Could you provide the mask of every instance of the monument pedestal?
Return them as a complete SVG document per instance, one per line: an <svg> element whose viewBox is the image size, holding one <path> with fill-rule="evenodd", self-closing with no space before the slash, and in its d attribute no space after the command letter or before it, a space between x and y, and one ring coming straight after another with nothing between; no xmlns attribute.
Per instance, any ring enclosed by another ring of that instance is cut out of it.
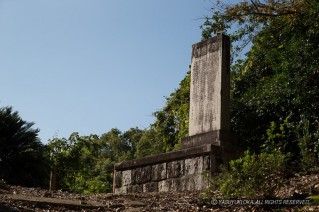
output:
<svg viewBox="0 0 319 212"><path fill-rule="evenodd" d="M209 179L213 174L218 172L221 164L227 164L230 160L235 159L238 155L237 149L233 144L234 140L216 140L220 133L228 138L226 133L224 134L219 131L211 131L213 132L204 133L200 135L192 136L182 139L182 147L178 150L162 154L124 162L116 164L114 168L114 176L113 193L155 192L167 192L198 191L203 190L209 186Z"/></svg>
<svg viewBox="0 0 319 212"><path fill-rule="evenodd" d="M216 157L216 161L214 166L212 166L212 172L217 172L220 165L223 164L228 164L231 160L236 159L239 155L240 151L239 150L237 139L230 131L218 130L215 130L203 133L195 135L182 138L181 143L181 149L185 149L203 145L212 145L213 153L212 158Z"/></svg>
<svg viewBox="0 0 319 212"><path fill-rule="evenodd" d="M182 149L207 144L211 144L215 146L221 146L225 147L231 145L236 145L237 143L237 138L232 135L230 131L218 130L213 130L211 131L202 133L191 136L186 137L181 139L181 147Z"/></svg>

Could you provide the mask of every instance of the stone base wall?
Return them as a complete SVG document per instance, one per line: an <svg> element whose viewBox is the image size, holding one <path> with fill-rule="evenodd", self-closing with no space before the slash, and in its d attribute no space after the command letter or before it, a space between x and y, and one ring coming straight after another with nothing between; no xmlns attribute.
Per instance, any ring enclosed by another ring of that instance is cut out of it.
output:
<svg viewBox="0 0 319 212"><path fill-rule="evenodd" d="M145 192L158 192L181 191L189 191L202 190L208 186L208 178L206 175L210 173L210 155L203 155L190 158L173 161L159 163L157 164L140 167L128 170L116 171L115 176L115 184L114 193L120 193Z"/></svg>
<svg viewBox="0 0 319 212"><path fill-rule="evenodd" d="M179 150L135 160L128 161L116 164L114 168L114 174L113 191L116 193L153 192L188 191L195 191L202 190L208 187L211 174L218 172L218 167L222 164L228 164L229 161L238 157L239 149L236 144L236 140L229 132L217 131L212 131L205 133L188 137L182 140L182 144Z"/></svg>

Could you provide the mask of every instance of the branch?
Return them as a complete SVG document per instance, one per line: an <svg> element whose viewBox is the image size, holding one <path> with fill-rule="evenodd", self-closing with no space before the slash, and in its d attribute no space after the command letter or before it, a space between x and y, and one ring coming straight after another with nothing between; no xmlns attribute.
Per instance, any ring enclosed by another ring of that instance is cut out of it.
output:
<svg viewBox="0 0 319 212"><path fill-rule="evenodd" d="M254 6L258 13L260 12L258 7L253 0L250 0L251 2Z"/></svg>
<svg viewBox="0 0 319 212"><path fill-rule="evenodd" d="M251 12L239 14L233 15L222 15L223 18L231 18L235 16L238 17L243 17L252 15L257 16L274 17L286 16L287 15L298 14L298 12L294 11L286 11L288 12L276 14L272 13L267 13L255 12Z"/></svg>

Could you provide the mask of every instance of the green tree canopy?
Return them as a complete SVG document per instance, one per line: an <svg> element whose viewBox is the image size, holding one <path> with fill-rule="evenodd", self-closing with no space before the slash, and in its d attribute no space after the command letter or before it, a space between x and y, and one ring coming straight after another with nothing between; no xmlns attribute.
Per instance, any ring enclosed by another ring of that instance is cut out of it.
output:
<svg viewBox="0 0 319 212"><path fill-rule="evenodd" d="M301 151L299 142L307 133L309 140L308 146L309 154L314 152L318 145L318 138L319 96L319 68L318 51L319 41L319 3L315 0L300 0L296 1L278 0L269 0L259 1L254 0L233 4L226 4L219 2L217 7L212 8L212 17L207 17L203 27L203 39L210 37L212 33L221 32L228 33L235 43L244 44L249 41L253 44L245 59L237 61L233 67L232 78L232 128L240 138L243 145L257 152L262 148L273 146L280 148L285 152L290 152L298 158ZM275 145L269 145L269 141L275 143ZM300 124L306 121L309 125ZM301 125L307 128L300 130ZM236 26L235 31L231 26ZM239 45L237 49L243 47Z"/></svg>
<svg viewBox="0 0 319 212"><path fill-rule="evenodd" d="M127 161L125 160L133 159L139 142L144 133L144 131L137 128L133 128L123 133L119 130L113 127L109 132L105 133L100 136L95 135L83 136L80 135L76 132L71 134L69 138L55 138L49 141L47 148L48 154L50 158L52 169L56 170L57 182L57 188L81 193L108 192L112 191L113 175L113 170L115 162Z"/></svg>
<svg viewBox="0 0 319 212"><path fill-rule="evenodd" d="M162 142L162 147L164 152L170 151L180 146L181 138L186 137L188 134L189 107L190 97L190 70L181 82L178 88L173 92L166 98L166 102L163 108L153 114L156 118L154 123L151 126L152 130L153 130L156 137L157 142Z"/></svg>

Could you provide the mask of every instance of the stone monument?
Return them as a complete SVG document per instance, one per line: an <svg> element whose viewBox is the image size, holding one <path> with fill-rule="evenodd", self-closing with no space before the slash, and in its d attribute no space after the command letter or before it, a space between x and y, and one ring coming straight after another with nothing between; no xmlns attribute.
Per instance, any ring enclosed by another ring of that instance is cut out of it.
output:
<svg viewBox="0 0 319 212"><path fill-rule="evenodd" d="M230 131L230 110L229 106L230 96L230 87L229 46L229 38L221 35L206 41L193 45L192 54L191 76L190 95L189 132L189 136L195 135L215 130L223 130Z"/></svg>
<svg viewBox="0 0 319 212"><path fill-rule="evenodd" d="M211 174L217 171L219 165L227 162L235 157L237 152L235 146L236 139L234 139L230 132L230 41L228 36L220 35L193 45L192 50L191 78L190 93L189 130L189 136L181 140L181 148L178 150L158 155L116 164L114 168L114 183L113 187L115 193L146 192L190 191L201 190L207 187L209 183L203 173Z"/></svg>
<svg viewBox="0 0 319 212"><path fill-rule="evenodd" d="M221 142L225 143L229 141L234 142L230 132L230 41L228 36L220 34L220 35L205 41L192 45L192 52L191 78L190 93L189 129L189 137L182 139L182 148L185 148L208 143L211 143L217 146L221 146Z"/></svg>

